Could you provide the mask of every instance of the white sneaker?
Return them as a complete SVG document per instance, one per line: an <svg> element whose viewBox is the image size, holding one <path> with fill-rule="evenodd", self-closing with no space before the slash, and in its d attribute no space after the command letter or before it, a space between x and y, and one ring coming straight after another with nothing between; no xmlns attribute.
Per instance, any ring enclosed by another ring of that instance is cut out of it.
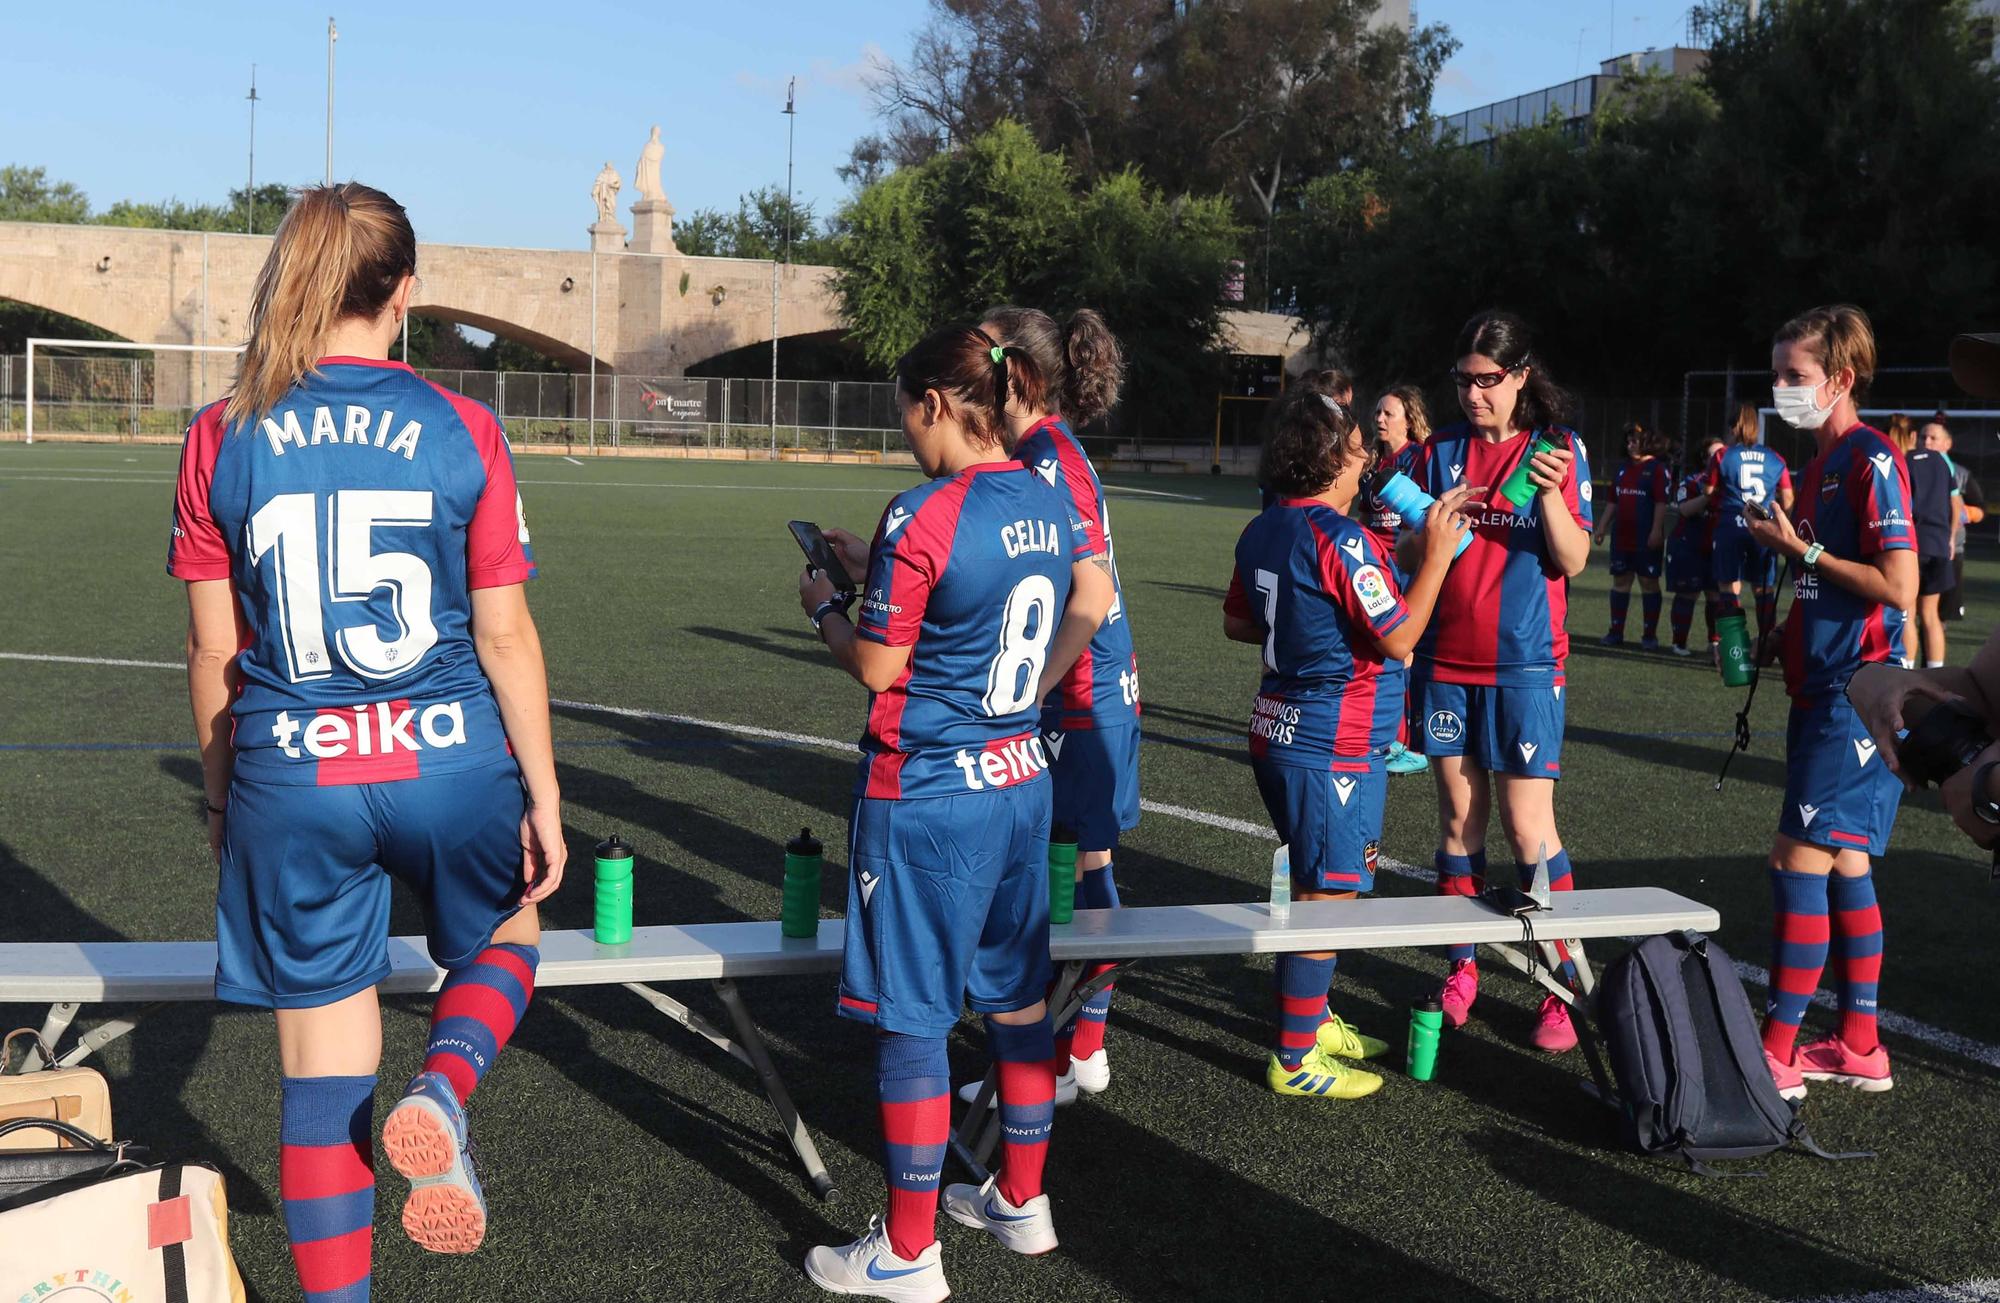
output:
<svg viewBox="0 0 2000 1303"><path fill-rule="evenodd" d="M1033 1256L1047 1253L1059 1246L1053 1223L1050 1201L1044 1192L1019 1208L1010 1203L997 1189L997 1177L989 1177L983 1185L953 1184L945 1188L942 1199L944 1210L954 1220L967 1226L988 1231L1004 1246L1018 1253Z"/></svg>
<svg viewBox="0 0 2000 1303"><path fill-rule="evenodd" d="M1077 1090L1090 1095L1101 1093L1108 1088L1111 1078L1106 1051L1101 1048L1084 1058L1071 1058L1069 1077L1074 1083Z"/></svg>
<svg viewBox="0 0 2000 1303"><path fill-rule="evenodd" d="M940 1303L951 1294L942 1269L939 1245L934 1241L913 1260L899 1258L890 1245L886 1224L880 1216L872 1217L867 1234L846 1246L820 1246L809 1250L804 1265L807 1276L823 1289L838 1294L876 1297L900 1303Z"/></svg>
<svg viewBox="0 0 2000 1303"><path fill-rule="evenodd" d="M1073 1104L1077 1098L1079 1083L1076 1068L1078 1061L1072 1059L1070 1068L1058 1076L1054 1104L1059 1107ZM984 1082L974 1081L957 1088L957 1098L969 1105L975 1101ZM988 1102L988 1109L998 1108L998 1084ZM1104 1070L1106 1084L1108 1084L1108 1067Z"/></svg>

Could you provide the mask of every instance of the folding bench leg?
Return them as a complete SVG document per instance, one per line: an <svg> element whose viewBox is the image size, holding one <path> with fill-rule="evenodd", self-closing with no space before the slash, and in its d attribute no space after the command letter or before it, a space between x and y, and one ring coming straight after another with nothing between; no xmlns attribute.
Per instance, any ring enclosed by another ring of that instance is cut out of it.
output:
<svg viewBox="0 0 2000 1303"><path fill-rule="evenodd" d="M732 979L715 979L713 986L728 1012L737 1034L734 1039L683 1003L642 983L624 983L627 988L674 1022L720 1048L756 1073L763 1091L815 1191L822 1200L831 1201L838 1193L817 1149L769 1055L765 1043Z"/></svg>

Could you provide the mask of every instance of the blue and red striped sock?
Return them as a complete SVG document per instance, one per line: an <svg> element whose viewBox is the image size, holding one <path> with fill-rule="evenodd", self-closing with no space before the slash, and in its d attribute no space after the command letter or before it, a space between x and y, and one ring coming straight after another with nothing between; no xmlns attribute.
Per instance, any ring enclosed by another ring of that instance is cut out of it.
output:
<svg viewBox="0 0 2000 1303"><path fill-rule="evenodd" d="M1070 1057L1086 1058L1103 1047L1106 1022L1115 987L1115 981L1085 1002L1073 1021L1058 1034L1055 1055L1059 1068L1066 1067ZM1111 863L1100 868L1085 871L1077 887L1076 907L1092 909L1118 909L1120 905ZM1110 964L1091 964L1084 969L1081 980L1090 981L1112 968Z"/></svg>
<svg viewBox="0 0 2000 1303"><path fill-rule="evenodd" d="M1477 896L1484 888L1486 858L1483 850L1464 856L1450 854L1440 850L1435 853L1434 863L1437 873L1437 895ZM1447 956L1452 963L1475 960L1476 946L1466 944L1447 947Z"/></svg>
<svg viewBox="0 0 2000 1303"><path fill-rule="evenodd" d="M365 1303L370 1294L375 1181L372 1146L373 1104L376 1076L284 1078L281 1084L280 1190L283 1214L294 1263L307 1303Z"/></svg>
<svg viewBox="0 0 2000 1303"><path fill-rule="evenodd" d="M1630 601L1630 591L1613 588L1610 592L1610 625L1609 632L1613 635L1622 637L1628 614Z"/></svg>
<svg viewBox="0 0 2000 1303"><path fill-rule="evenodd" d="M950 1131L948 1063L945 1040L883 1033L878 1036L878 1091L888 1193L886 1225L892 1249L900 1257L911 1260L935 1241L935 1222L944 1158Z"/></svg>
<svg viewBox="0 0 2000 1303"><path fill-rule="evenodd" d="M1691 630L1695 600L1694 593L1675 593L1670 618L1673 646L1686 648Z"/></svg>
<svg viewBox="0 0 2000 1303"><path fill-rule="evenodd" d="M540 953L537 946L503 943L489 946L470 964L452 971L445 980L434 1009L423 1071L444 1074L463 1105L515 1030L531 998Z"/></svg>
<svg viewBox="0 0 2000 1303"><path fill-rule="evenodd" d="M1656 641L1662 605L1662 594L1657 591L1642 591L1643 638Z"/></svg>
<svg viewBox="0 0 2000 1303"><path fill-rule="evenodd" d="M1829 949L1828 884L1827 875L1813 875L1773 868L1770 872L1774 900L1773 945L1767 1015L1762 1034L1765 1049L1781 1062L1789 1062L1804 1012L1819 983Z"/></svg>
<svg viewBox="0 0 2000 1303"><path fill-rule="evenodd" d="M1549 885L1552 892L1574 890L1572 867L1565 848L1548 855ZM1565 941L1557 940L1552 944L1558 956L1558 974L1565 982L1574 985L1578 976L1576 966ZM1517 878L1522 890L1527 891L1532 887L1537 864L1517 862Z"/></svg>
<svg viewBox="0 0 2000 1303"><path fill-rule="evenodd" d="M1006 1024L989 1017L986 1021L989 1049L997 1065L1002 1156L996 1185L1005 1199L1018 1207L1041 1195L1049 1141L1052 1130L1058 1063L1051 1019L1047 1015L1033 1024Z"/></svg>
<svg viewBox="0 0 2000 1303"><path fill-rule="evenodd" d="M1839 981L1840 1039L1854 1052L1866 1055L1879 1043L1877 998L1884 939L1882 923L1871 872L1853 878L1835 873L1828 882L1828 901L1836 941L1833 948Z"/></svg>
<svg viewBox="0 0 2000 1303"><path fill-rule="evenodd" d="M1288 954L1278 956L1276 967L1278 1026L1275 1052L1281 1064L1287 1068L1297 1068L1304 1056L1315 1044L1318 1028L1325 1019L1328 992L1336 965L1336 958L1314 959Z"/></svg>

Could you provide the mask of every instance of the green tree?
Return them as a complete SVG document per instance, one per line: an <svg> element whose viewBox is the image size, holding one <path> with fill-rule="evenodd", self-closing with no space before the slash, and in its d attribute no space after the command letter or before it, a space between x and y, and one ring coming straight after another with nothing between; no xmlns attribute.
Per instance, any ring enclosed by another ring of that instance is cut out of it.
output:
<svg viewBox="0 0 2000 1303"><path fill-rule="evenodd" d="M87 196L72 183L66 181L48 182L46 168L6 165L0 167L0 220L31 222L77 223L88 220L89 204Z"/></svg>
<svg viewBox="0 0 2000 1303"><path fill-rule="evenodd" d="M812 203L791 198L775 187L764 187L742 195L734 215L710 209L696 210L686 221L675 224L675 245L684 255L784 260L788 240L793 263L818 264L829 258L834 238L817 222Z"/></svg>
<svg viewBox="0 0 2000 1303"><path fill-rule="evenodd" d="M841 211L836 288L850 329L872 363L885 368L927 331L1007 302L1030 304L1059 315L1083 305L1099 308L1126 345L1133 373L1126 406L1136 420L1184 419L1190 396L1215 377L1221 337L1218 285L1243 235L1223 198L1169 198L1127 169L1083 187L1061 155L1039 149L1024 125L1004 122L953 152L898 170L863 191Z"/></svg>

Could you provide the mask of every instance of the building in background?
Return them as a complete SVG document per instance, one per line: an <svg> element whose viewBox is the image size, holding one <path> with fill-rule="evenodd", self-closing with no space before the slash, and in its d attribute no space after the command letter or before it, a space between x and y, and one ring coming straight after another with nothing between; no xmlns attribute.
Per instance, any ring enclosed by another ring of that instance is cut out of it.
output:
<svg viewBox="0 0 2000 1303"><path fill-rule="evenodd" d="M1583 136L1596 113L1614 95L1625 76L1654 74L1677 77L1696 75L1706 65L1707 51L1679 46L1625 54L1602 62L1598 73L1433 120L1437 138L1453 137L1463 146L1490 151L1495 140L1514 131L1542 124L1553 116L1565 132ZM2000 0L1985 0L1999 9Z"/></svg>

